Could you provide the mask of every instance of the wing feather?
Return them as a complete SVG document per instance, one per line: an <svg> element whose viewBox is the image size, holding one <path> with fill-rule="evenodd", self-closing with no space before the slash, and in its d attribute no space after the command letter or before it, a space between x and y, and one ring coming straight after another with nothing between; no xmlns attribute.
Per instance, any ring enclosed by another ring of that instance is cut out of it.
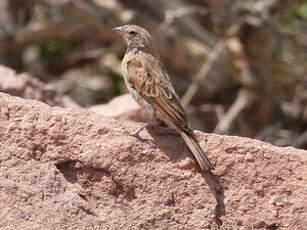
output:
<svg viewBox="0 0 307 230"><path fill-rule="evenodd" d="M184 110L175 92L173 87L170 82L169 78L161 63L151 56L145 56L149 58L144 61L144 57L142 58L135 57L131 59L127 62L127 72L129 76L129 82L131 86L137 90L144 99L148 102L155 108L157 117L164 121L168 124L176 127L180 127L185 130L191 130L188 126L188 121L185 114Z"/></svg>

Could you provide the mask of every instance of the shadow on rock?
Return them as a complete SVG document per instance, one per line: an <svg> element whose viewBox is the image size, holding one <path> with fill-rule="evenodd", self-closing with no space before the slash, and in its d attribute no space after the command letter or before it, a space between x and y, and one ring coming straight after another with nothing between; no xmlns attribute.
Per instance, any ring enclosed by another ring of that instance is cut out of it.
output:
<svg viewBox="0 0 307 230"><path fill-rule="evenodd" d="M172 160L177 161L183 160L186 156L193 157L192 153L190 152L188 148L184 143L179 134L173 129L157 125L153 126L145 127L153 139L153 141L158 148L163 152L167 154ZM208 185L216 201L216 204L214 212L214 221L218 226L222 225L221 217L225 215L224 191L221 185L220 186L219 176L214 174L211 172L202 172L200 168L199 171L204 179ZM179 154L178 152L183 152L177 149L185 149L190 155Z"/></svg>

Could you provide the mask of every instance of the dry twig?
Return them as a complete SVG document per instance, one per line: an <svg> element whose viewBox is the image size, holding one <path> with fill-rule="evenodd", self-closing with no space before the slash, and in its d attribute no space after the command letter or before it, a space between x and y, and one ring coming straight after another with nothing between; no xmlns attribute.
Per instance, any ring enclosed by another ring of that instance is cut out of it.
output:
<svg viewBox="0 0 307 230"><path fill-rule="evenodd" d="M184 95L182 99L182 103L185 108L190 102L196 93L198 89L199 85L199 83L205 79L210 71L213 65L220 55L225 48L226 46L226 40L224 39L219 40L209 55L207 60L204 63L197 74L195 76L192 83ZM227 32L227 37L234 36L239 30L241 26L241 23L237 23L233 25L232 25Z"/></svg>
<svg viewBox="0 0 307 230"><path fill-rule="evenodd" d="M247 89L241 89L235 101L231 107L226 114L222 118L219 122L214 130L215 133L220 133L224 134L228 133L229 129L230 129L233 122L238 115L242 110L248 106L251 100L249 99L251 98Z"/></svg>

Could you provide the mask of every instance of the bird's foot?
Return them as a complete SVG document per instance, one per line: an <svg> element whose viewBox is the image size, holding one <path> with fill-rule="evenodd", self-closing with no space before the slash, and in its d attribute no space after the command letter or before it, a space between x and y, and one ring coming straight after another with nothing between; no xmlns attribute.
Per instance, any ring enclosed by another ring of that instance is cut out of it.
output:
<svg viewBox="0 0 307 230"><path fill-rule="evenodd" d="M139 139L143 139L142 140L144 139L139 135L141 131L145 128L150 128L155 126L155 124L151 123L143 123L139 128L133 131L125 129L124 130L124 131L127 135L135 137Z"/></svg>

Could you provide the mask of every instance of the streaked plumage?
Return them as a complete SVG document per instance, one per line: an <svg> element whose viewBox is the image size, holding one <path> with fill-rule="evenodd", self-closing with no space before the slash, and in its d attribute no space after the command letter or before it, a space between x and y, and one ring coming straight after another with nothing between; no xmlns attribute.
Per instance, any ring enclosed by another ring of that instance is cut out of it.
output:
<svg viewBox="0 0 307 230"><path fill-rule="evenodd" d="M123 36L127 45L127 50L122 63L122 69L126 85L129 91L140 106L142 107L153 116L157 118L176 130L181 136L192 152L200 166L204 170L209 170L213 167L205 152L201 148L196 139L190 126L184 110L174 89L171 83L168 75L161 61L159 56L153 48L151 37L149 33L144 29L135 25L126 25L124 26L113 28Z"/></svg>

